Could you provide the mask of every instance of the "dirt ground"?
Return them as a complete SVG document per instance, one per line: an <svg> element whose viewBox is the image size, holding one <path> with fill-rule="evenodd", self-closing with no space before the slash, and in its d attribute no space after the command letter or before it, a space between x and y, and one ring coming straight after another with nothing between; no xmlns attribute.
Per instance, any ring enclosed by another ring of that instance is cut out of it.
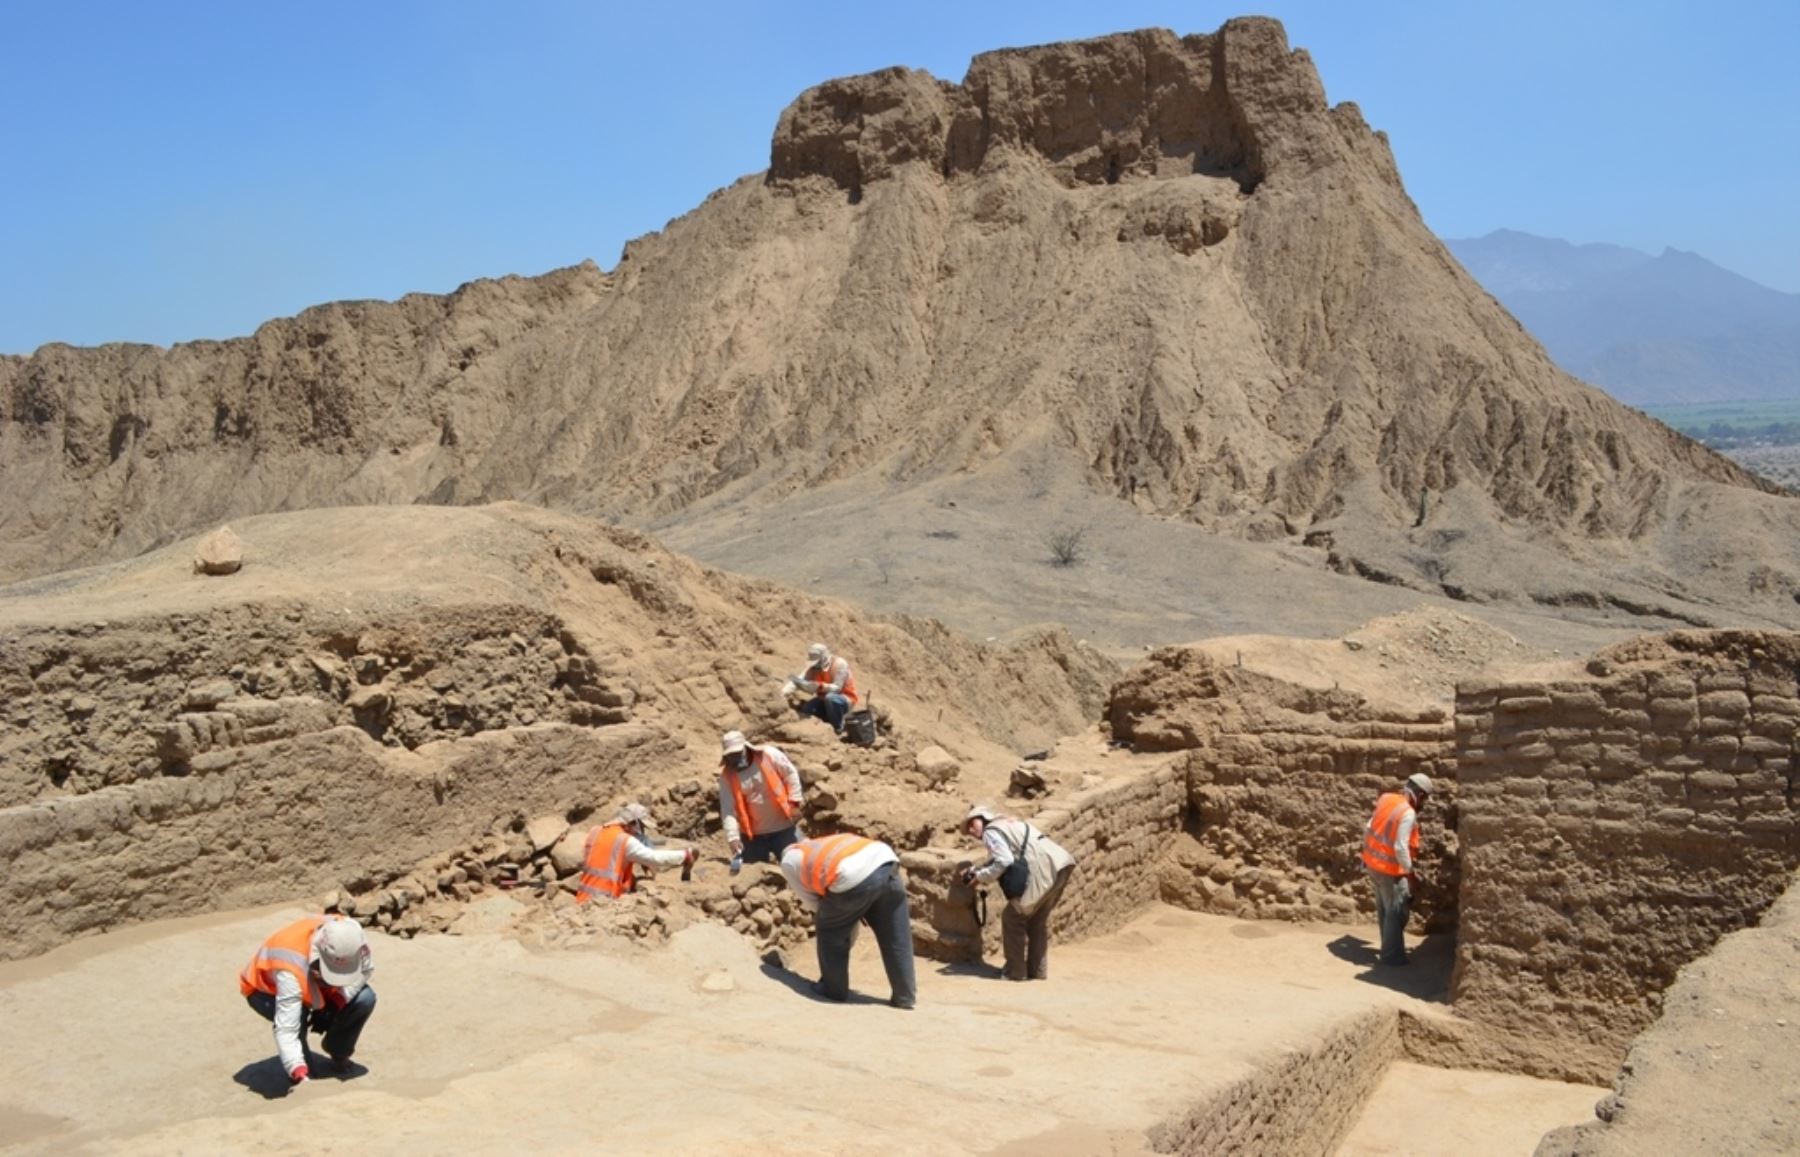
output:
<svg viewBox="0 0 1800 1157"><path fill-rule="evenodd" d="M816 972L809 945L792 956L793 972L759 960L744 941L720 927L694 926L656 954L610 938L568 950L534 951L500 932L374 942L379 1001L351 1080L323 1079L288 1092L266 1026L242 1005L233 975L261 938L298 910L272 909L161 923L76 944L0 968L0 1015L13 1046L0 1053L0 1142L15 1153L314 1152L321 1136L345 1137L361 1151L501 1151L528 1134L539 1152L590 1150L626 1136L634 1148L692 1152L721 1146L748 1153L1142 1153L1144 1130L1370 1007L1401 1006L1430 1015L1447 978L1449 953L1433 943L1421 950L1406 993L1385 986L1342 927L1254 924L1156 906L1115 934L1055 948L1052 981L1014 986L978 967L920 964L920 1007L910 1014L888 1009L879 961L865 937L851 966L857 999L841 1007L812 1000L803 989ZM1505 1111L1536 1134L1573 1120L1588 1091ZM1519 1148L1474 1146L1469 1153L1520 1153Z"/></svg>

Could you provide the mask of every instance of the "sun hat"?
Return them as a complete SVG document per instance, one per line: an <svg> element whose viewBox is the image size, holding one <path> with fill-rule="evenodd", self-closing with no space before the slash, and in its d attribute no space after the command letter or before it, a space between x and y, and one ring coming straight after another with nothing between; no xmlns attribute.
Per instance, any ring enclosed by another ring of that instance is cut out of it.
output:
<svg viewBox="0 0 1800 1157"><path fill-rule="evenodd" d="M321 978L328 984L335 987L360 986L363 982L363 955L367 947L366 935L361 925L352 919L342 917L328 920L314 933L313 945L317 953Z"/></svg>

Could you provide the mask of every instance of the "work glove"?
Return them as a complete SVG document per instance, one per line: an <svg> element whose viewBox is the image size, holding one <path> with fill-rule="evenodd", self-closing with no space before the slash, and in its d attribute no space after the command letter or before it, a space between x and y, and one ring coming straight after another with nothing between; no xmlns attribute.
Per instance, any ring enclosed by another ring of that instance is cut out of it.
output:
<svg viewBox="0 0 1800 1157"><path fill-rule="evenodd" d="M290 1074L290 1078L291 1084L296 1086L309 1080L309 1071L307 1065L302 1064L295 1067Z"/></svg>

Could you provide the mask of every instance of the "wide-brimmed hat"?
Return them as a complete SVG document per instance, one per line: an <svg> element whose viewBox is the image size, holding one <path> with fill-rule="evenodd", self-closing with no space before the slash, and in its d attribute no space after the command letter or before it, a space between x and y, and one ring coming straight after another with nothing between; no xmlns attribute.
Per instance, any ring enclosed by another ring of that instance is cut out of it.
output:
<svg viewBox="0 0 1800 1157"><path fill-rule="evenodd" d="M823 642L815 642L808 649L808 660L815 663L823 662L831 658L829 649Z"/></svg>
<svg viewBox="0 0 1800 1157"><path fill-rule="evenodd" d="M987 823L992 823L998 818L998 814L988 805L979 803L971 806L966 814L963 822L966 827L970 821L978 818Z"/></svg>
<svg viewBox="0 0 1800 1157"><path fill-rule="evenodd" d="M742 731L732 730L724 733L721 739L721 754L727 756L746 750L750 746Z"/></svg>
<svg viewBox="0 0 1800 1157"><path fill-rule="evenodd" d="M627 824L642 824L646 826L654 826L654 821L647 807L639 803L631 802L622 806L618 813L616 822Z"/></svg>
<svg viewBox="0 0 1800 1157"><path fill-rule="evenodd" d="M1406 781L1406 785L1419 795L1430 795L1433 790L1433 785L1429 776L1421 772L1412 774Z"/></svg>

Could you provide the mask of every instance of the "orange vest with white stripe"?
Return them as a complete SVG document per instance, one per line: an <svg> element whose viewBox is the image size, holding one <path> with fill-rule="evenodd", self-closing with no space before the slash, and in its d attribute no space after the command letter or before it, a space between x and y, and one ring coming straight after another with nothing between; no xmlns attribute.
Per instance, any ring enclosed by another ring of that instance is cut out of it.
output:
<svg viewBox="0 0 1800 1157"><path fill-rule="evenodd" d="M1396 877L1404 875L1397 856L1395 843L1401 821L1413 808L1404 793L1392 792L1381 796L1365 834L1362 858L1366 868L1381 874ZM1415 823L1408 842L1410 856L1416 862L1420 839L1418 827Z"/></svg>
<svg viewBox="0 0 1800 1157"><path fill-rule="evenodd" d="M797 809L794 801L790 798L784 777L775 769L773 762L762 751L752 748L749 756L751 767L761 774L767 794L785 818L792 822ZM737 770L722 766L722 776L731 794L738 823L744 839L751 839L763 833L754 830L752 810L748 805Z"/></svg>
<svg viewBox="0 0 1800 1157"><path fill-rule="evenodd" d="M850 702L853 707L859 703L859 696L857 692L853 674L849 667L848 662L840 656L834 658L826 668L810 667L806 673L814 681L829 684L835 681L835 675L838 665L842 664L844 673L844 681L841 692Z"/></svg>
<svg viewBox="0 0 1800 1157"><path fill-rule="evenodd" d="M624 825L615 823L602 826L591 841L582 871L576 898L579 904L601 895L616 898L633 888L635 880L635 866L628 860L627 847L630 836Z"/></svg>
<svg viewBox="0 0 1800 1157"><path fill-rule="evenodd" d="M800 854L799 878L806 890L820 897L827 895L839 874L840 865L847 857L873 845L874 841L847 833L841 833L819 838L801 841L795 845Z"/></svg>
<svg viewBox="0 0 1800 1157"><path fill-rule="evenodd" d="M268 938L240 974L240 992L247 997L258 991L273 996L277 995L276 975L282 972L291 973L298 982L302 998L307 1007L317 1009L324 1005L323 985L314 981L310 969L313 935L330 917L321 915L304 918L279 930Z"/></svg>

